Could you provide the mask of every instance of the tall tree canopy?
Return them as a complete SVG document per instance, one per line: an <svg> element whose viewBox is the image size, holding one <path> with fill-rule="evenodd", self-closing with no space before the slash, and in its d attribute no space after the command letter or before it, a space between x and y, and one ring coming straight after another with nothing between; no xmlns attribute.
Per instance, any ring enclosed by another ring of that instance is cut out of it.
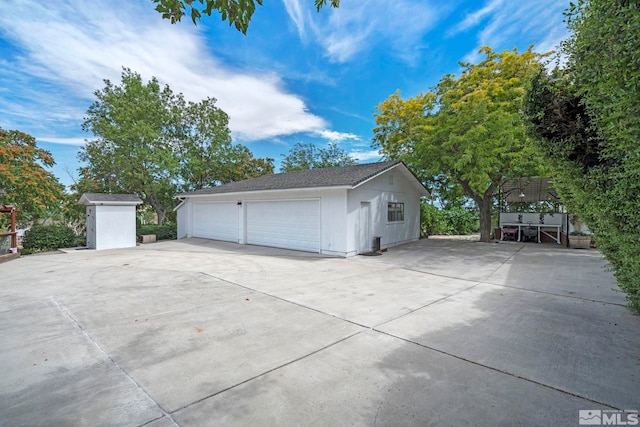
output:
<svg viewBox="0 0 640 427"><path fill-rule="evenodd" d="M79 157L85 164L80 171L81 179L77 186L79 191L123 192L138 194L157 214L159 223L163 223L166 215L175 204L175 194L179 191L188 191L273 172L273 159L256 159L246 147L232 144L227 114L215 105L216 99L208 98L197 103L186 102L181 94L175 95L168 86L162 87L155 77L145 84L140 75L128 69L123 69L121 85L116 85L105 79L105 88L95 92L97 100L89 107L83 126L84 130L92 133L95 137L82 148Z"/></svg>
<svg viewBox="0 0 640 427"><path fill-rule="evenodd" d="M288 172L311 169L344 166L356 164L356 160L338 146L336 142L330 142L326 148L317 147L313 144L296 143L285 157L282 162L281 168L283 172Z"/></svg>
<svg viewBox="0 0 640 427"><path fill-rule="evenodd" d="M19 211L18 221L22 224L40 219L56 209L63 195L64 187L51 172L45 169L54 165L54 159L48 151L37 147L35 137L17 130L5 130L0 127L0 204L14 205Z"/></svg>
<svg viewBox="0 0 640 427"><path fill-rule="evenodd" d="M173 23L179 22L183 16L189 15L195 25L200 20L203 14L210 16L214 10L220 14L223 21L227 21L245 35L256 8L256 4L261 6L264 0L153 0L157 5L155 10L162 14L163 19L168 19ZM314 0L316 8L319 11L327 2L327 0ZM340 0L330 0L331 6L335 8L339 7Z"/></svg>
<svg viewBox="0 0 640 427"><path fill-rule="evenodd" d="M377 106L373 142L387 158L400 158L424 176L438 177L441 181L457 183L475 203L479 209L481 241L489 241L491 230L491 208L495 193L503 182L512 178L542 174L542 162L527 135L524 121L520 113L526 86L532 77L541 67L541 56L530 49L522 53L515 50L498 53L485 46L480 51L486 58L478 64L463 63L461 76L445 75L432 91L404 100L398 91Z"/></svg>
<svg viewBox="0 0 640 427"><path fill-rule="evenodd" d="M635 1L605 0L578 1L567 12L569 26L574 34L562 47L568 59L564 68L540 73L534 82L527 98L526 112L539 145L552 161L556 189L571 211L580 215L595 235L598 247L612 265L620 287L627 293L631 308L640 313L640 218L637 214L640 198L640 79L640 5Z"/></svg>
<svg viewBox="0 0 640 427"><path fill-rule="evenodd" d="M188 103L183 110L183 117L180 124L179 152L180 164L181 191L191 191L212 186L273 173L273 159L267 158L254 158L251 152L247 147L240 145L233 145L228 125L229 119L227 114L215 105L216 100L211 97L197 103Z"/></svg>
<svg viewBox="0 0 640 427"><path fill-rule="evenodd" d="M162 87L155 78L145 84L139 74L125 68L122 75L122 85L118 86L105 79L105 89L95 91L96 100L89 108L82 129L91 132L97 137L82 147L79 158L88 164L80 170L81 179L97 186L96 191L136 193L157 212L159 224L163 222L167 211L171 209L176 189L176 177L179 164L176 156L180 98L175 95L168 86Z"/></svg>

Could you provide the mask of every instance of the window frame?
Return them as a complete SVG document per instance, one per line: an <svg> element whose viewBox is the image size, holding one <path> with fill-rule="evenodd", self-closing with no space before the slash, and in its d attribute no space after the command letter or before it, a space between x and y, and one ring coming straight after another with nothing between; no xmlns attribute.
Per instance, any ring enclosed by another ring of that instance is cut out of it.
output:
<svg viewBox="0 0 640 427"><path fill-rule="evenodd" d="M404 217L405 219L404 212L405 214L404 207L404 202L396 202L389 201L387 204L387 223L399 223L404 222Z"/></svg>

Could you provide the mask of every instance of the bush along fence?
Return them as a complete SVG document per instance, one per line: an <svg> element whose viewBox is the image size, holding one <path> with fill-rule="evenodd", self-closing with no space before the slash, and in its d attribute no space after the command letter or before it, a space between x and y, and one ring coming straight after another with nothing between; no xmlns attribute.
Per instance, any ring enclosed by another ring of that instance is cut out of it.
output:
<svg viewBox="0 0 640 427"><path fill-rule="evenodd" d="M31 228L25 232L24 238L22 243L23 249L22 253L25 254L36 252L50 251L62 248L74 247L79 243L78 238L73 229L65 225L46 225L35 224Z"/></svg>

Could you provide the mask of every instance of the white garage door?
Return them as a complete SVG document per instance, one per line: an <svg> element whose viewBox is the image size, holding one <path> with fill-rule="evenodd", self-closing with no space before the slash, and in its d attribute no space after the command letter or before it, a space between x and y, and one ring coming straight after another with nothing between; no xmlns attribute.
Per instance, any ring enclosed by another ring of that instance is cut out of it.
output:
<svg viewBox="0 0 640 427"><path fill-rule="evenodd" d="M236 202L223 202L219 203L195 203L193 206L193 236L197 237L235 242L237 243L239 238L239 220L238 222L239 211Z"/></svg>
<svg viewBox="0 0 640 427"><path fill-rule="evenodd" d="M320 212L318 200L306 200L302 201L286 201L252 202L247 203L247 243L252 244L315 252L320 252Z"/></svg>

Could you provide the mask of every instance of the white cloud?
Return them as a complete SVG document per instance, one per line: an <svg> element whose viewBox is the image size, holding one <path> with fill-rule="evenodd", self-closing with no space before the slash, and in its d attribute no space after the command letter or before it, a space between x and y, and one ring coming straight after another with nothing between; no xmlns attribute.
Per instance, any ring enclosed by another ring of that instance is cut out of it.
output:
<svg viewBox="0 0 640 427"><path fill-rule="evenodd" d="M37 142L46 142L55 144L70 145L80 146L85 144L86 140L83 138L67 138L45 137L36 137Z"/></svg>
<svg viewBox="0 0 640 427"><path fill-rule="evenodd" d="M421 44L425 33L432 29L438 18L438 12L435 6L424 0L365 0L342 2L337 10L327 6L318 14L312 11L313 3L305 0L284 0L286 9L303 39L310 30L318 43L322 45L328 57L334 62L347 62L360 53L365 53L374 48L386 47L396 55L409 61L414 60L416 44Z"/></svg>
<svg viewBox="0 0 640 427"><path fill-rule="evenodd" d="M340 142L350 140L358 141L361 140L360 136L350 133L346 133L329 130L326 129L315 132L323 138L331 142Z"/></svg>
<svg viewBox="0 0 640 427"><path fill-rule="evenodd" d="M361 162L366 161L378 161L383 158L377 150L372 150L370 151L353 151L349 153L350 156Z"/></svg>
<svg viewBox="0 0 640 427"><path fill-rule="evenodd" d="M299 35L301 39L306 39L306 23L310 20L309 11L306 4L302 3L301 4L301 0L283 0L287 12L294 23L297 29Z"/></svg>
<svg viewBox="0 0 640 427"><path fill-rule="evenodd" d="M504 0L491 0L490 3L481 9L475 12L468 14L463 21L459 23L452 29L447 33L448 36L452 36L476 26L488 15L495 11L497 9L503 4Z"/></svg>
<svg viewBox="0 0 640 427"><path fill-rule="evenodd" d="M472 28L481 27L477 34L477 46L465 56L464 61L474 63L481 59L477 52L479 46L489 46L496 50L511 49L516 46L513 40L528 39L535 45L535 51L542 53L555 49L569 34L565 26L558 21L568 4L554 0L541 0L533 2L512 2L500 0L491 0L487 5L475 12L468 14L465 19L451 30L447 35L454 35ZM529 46L520 46L521 51Z"/></svg>
<svg viewBox="0 0 640 427"><path fill-rule="evenodd" d="M48 2L17 0L4 5L0 20L3 36L11 40L24 50L14 64L0 63L0 72L19 71L26 75L21 84L33 82L48 82L36 93L22 93L23 100L36 110L34 116L49 116L57 113L50 106L59 105L58 111L74 110L64 102L83 102L85 110L93 100L92 92L104 86L103 79L120 82L121 66L130 68L148 79L154 76L177 92L182 92L187 99L196 101L208 97L216 97L219 106L230 115L230 127L234 135L245 142L301 132L313 132L327 128L322 118L309 112L304 100L288 91L278 76L252 73L227 67L210 54L203 38L196 27L189 25L171 25L160 17L148 4L123 1L87 1L75 0Z"/></svg>

